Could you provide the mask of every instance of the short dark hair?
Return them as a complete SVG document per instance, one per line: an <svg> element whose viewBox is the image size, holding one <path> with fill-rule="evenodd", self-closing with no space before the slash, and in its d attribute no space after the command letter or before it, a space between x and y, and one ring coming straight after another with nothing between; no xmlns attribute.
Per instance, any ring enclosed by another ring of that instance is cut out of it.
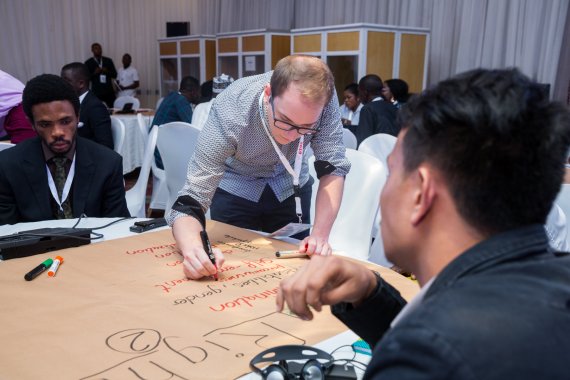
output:
<svg viewBox="0 0 570 380"><path fill-rule="evenodd" d="M69 101L73 106L76 114L78 117L80 104L79 99L72 86L66 81L57 75L49 74L42 74L28 81L23 91L22 100L23 109L28 118L33 123L33 117L32 108L34 105L56 101Z"/></svg>
<svg viewBox="0 0 570 380"><path fill-rule="evenodd" d="M563 105L549 101L538 85L515 69L501 70L476 69L446 80L412 99L400 109L399 119L406 133L403 139L404 167L408 172L416 168L423 162L428 162L442 172L461 216L479 232L488 235L531 224L544 224L563 180L564 164L570 143L570 113Z"/></svg>
<svg viewBox="0 0 570 380"><path fill-rule="evenodd" d="M382 79L378 75L374 74L370 74L361 78L359 82L359 87L363 89L369 93L373 95L380 95L382 91L383 85Z"/></svg>
<svg viewBox="0 0 570 380"><path fill-rule="evenodd" d="M201 100L205 102L211 100L213 96L213 80L208 80L201 84Z"/></svg>
<svg viewBox="0 0 570 380"><path fill-rule="evenodd" d="M349 83L344 89L344 91L348 91L353 94L354 94L357 98L359 93L358 90L358 84L356 83Z"/></svg>
<svg viewBox="0 0 570 380"><path fill-rule="evenodd" d="M85 64L80 62L73 62L63 66L61 70L62 72L65 71L69 70L72 72L72 76L76 79L80 79L84 80L87 84L88 85L90 81L90 74L89 70Z"/></svg>
<svg viewBox="0 0 570 380"><path fill-rule="evenodd" d="M388 86L395 100L399 102L403 103L407 101L409 97L409 86L404 80L400 79L389 79L383 83Z"/></svg>
<svg viewBox="0 0 570 380"><path fill-rule="evenodd" d="M179 90L181 91L185 90L187 91L200 90L200 85L199 81L195 78L191 76L185 76L187 77L183 77L181 81Z"/></svg>

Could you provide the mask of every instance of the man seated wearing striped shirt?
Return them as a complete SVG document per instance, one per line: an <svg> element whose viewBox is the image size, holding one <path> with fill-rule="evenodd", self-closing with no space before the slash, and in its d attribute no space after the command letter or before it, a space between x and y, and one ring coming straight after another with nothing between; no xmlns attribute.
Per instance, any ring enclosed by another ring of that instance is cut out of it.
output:
<svg viewBox="0 0 570 380"><path fill-rule="evenodd" d="M315 168L320 181L316 201L316 214L311 234L300 242L299 250L310 254L331 255L332 249L328 243L329 233L339 210L344 184L344 178L350 169L342 139L342 126L332 73L326 64L316 57L295 55L284 58L277 63L274 71L237 80L216 98L189 164L186 182L167 217L178 246L184 257L184 274L192 280L215 274L225 260L220 250L213 249L217 266L211 262L203 247L199 232L205 229L205 212L210 208L212 219L245 228L272 232L290 223L301 222L308 223L313 179L309 176L306 147L310 144L315 156Z"/></svg>

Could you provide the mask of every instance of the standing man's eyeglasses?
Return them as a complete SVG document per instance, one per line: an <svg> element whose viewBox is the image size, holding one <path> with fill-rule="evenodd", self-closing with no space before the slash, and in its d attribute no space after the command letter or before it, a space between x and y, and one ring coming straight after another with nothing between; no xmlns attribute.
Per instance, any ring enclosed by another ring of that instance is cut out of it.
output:
<svg viewBox="0 0 570 380"><path fill-rule="evenodd" d="M279 129L287 131L296 130L296 132L302 135L314 135L319 131L320 127L320 122L322 117L322 113L317 122L311 125L307 126L303 126L303 127L292 124L286 121L280 120L275 117L275 113L273 99L270 95L269 102L271 106L272 114L274 121L274 125Z"/></svg>

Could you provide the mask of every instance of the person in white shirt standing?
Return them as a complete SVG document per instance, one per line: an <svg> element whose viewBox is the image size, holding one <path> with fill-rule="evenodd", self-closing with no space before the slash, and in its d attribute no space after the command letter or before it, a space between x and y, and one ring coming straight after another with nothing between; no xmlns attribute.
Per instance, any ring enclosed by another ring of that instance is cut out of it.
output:
<svg viewBox="0 0 570 380"><path fill-rule="evenodd" d="M140 85L138 72L135 68L131 66L132 60L130 54L125 53L122 58L123 68L118 69L118 74L117 79L120 90L117 95L118 97L125 96L136 96L136 90Z"/></svg>

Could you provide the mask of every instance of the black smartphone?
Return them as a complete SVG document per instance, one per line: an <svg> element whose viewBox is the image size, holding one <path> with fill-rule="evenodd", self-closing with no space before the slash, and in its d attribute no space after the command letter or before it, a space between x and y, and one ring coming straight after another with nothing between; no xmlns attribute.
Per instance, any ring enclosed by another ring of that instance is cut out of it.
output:
<svg viewBox="0 0 570 380"><path fill-rule="evenodd" d="M164 226L167 224L165 218L155 218L148 220L135 222L130 228L131 231L134 232L140 233Z"/></svg>

